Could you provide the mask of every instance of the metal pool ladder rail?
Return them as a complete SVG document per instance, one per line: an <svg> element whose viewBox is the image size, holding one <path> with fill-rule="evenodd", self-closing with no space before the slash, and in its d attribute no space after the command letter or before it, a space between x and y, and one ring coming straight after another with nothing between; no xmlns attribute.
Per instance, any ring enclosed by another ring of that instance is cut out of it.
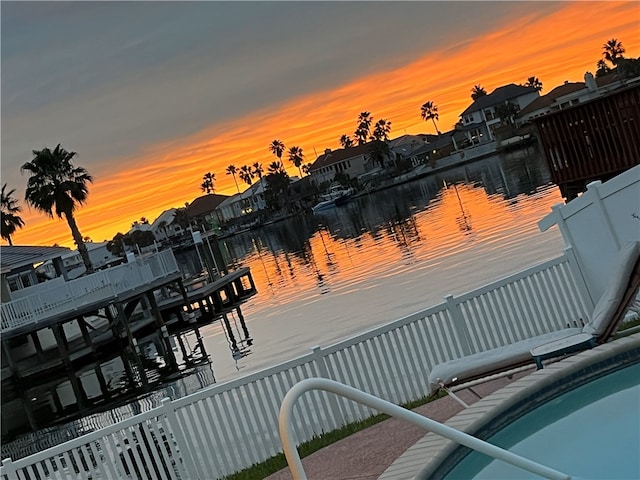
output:
<svg viewBox="0 0 640 480"><path fill-rule="evenodd" d="M294 480L306 480L307 478L293 438L293 429L291 420L295 403L300 396L308 391L315 390L323 390L349 399L394 417L402 419L474 450L551 480L571 480L570 476L508 451L460 431L357 389L335 381L323 378L309 378L299 382L291 388L285 396L280 409L279 420L279 432L285 455Z"/></svg>

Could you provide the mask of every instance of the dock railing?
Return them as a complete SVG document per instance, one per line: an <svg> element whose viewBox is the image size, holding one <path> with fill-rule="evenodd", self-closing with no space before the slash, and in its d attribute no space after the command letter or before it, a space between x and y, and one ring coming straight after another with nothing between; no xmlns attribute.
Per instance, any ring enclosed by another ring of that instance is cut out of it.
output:
<svg viewBox="0 0 640 480"><path fill-rule="evenodd" d="M102 270L67 282L53 281L52 286L46 282L29 288L32 293L1 304L0 308L1 322L1 332L6 333L13 329L36 323L94 302L105 301L127 291L179 272L177 263L171 250L164 250L150 256L139 258L132 262Z"/></svg>
<svg viewBox="0 0 640 480"><path fill-rule="evenodd" d="M327 347L314 347L305 355L232 381L206 388L194 394L170 401L166 399L160 407L65 443L15 461L4 460L0 472L2 480L41 478L158 478L210 480L228 475L265 460L282 451L278 430L278 413L283 399L291 387L305 378L322 377L343 383L396 404L401 404L427 396L429 370L439 363L473 353L502 346L522 339L587 321L593 307L584 297L585 287L582 276L574 274L575 258L569 250L561 256L458 297L448 295L443 303L380 326ZM299 444L321 434L376 414L371 408L315 390L299 399L305 415L296 415L294 442ZM17 456L3 447L3 457Z"/></svg>

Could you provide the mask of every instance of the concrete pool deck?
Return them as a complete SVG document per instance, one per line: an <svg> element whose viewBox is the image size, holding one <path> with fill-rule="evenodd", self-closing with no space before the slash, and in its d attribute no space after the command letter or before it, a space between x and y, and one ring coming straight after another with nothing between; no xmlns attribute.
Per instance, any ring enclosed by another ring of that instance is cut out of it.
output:
<svg viewBox="0 0 640 480"><path fill-rule="evenodd" d="M403 421L391 418L326 447L302 460L307 477L312 480L410 480L427 468L434 468L456 448L456 444L430 433L425 435L425 430ZM640 346L640 332L568 357L548 365L542 370L535 371L535 365L530 369L514 375L512 379L502 377L473 387L483 398L479 399L466 389L455 393L471 406L466 410L451 397L447 396L419 407L413 411L463 431L474 432L477 427L541 387L615 355ZM292 477L288 467L266 478L270 480L288 480Z"/></svg>
<svg viewBox="0 0 640 480"><path fill-rule="evenodd" d="M404 452L425 436L425 430L401 420L391 418L369 428L356 433L318 451L302 460L305 471L309 480L376 480L401 457ZM447 396L416 408L414 411L440 422L444 422L463 410L462 406L451 397ZM473 388L482 396L489 395L519 378L536 370L532 363L531 369L516 375L511 379L504 377L487 382ZM288 467L266 478L270 480L291 480L292 476ZM466 389L465 391L455 393L468 404L476 403L479 399ZM381 477L391 480L408 479L414 476L400 468L397 475ZM422 466L425 464L423 457Z"/></svg>

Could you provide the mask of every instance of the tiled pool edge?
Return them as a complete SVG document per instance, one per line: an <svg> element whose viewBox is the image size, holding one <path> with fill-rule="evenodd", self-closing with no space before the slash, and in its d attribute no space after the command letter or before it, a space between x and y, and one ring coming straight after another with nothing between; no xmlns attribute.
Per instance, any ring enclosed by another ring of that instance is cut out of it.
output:
<svg viewBox="0 0 640 480"><path fill-rule="evenodd" d="M640 347L640 333L636 333L569 357L530 374L510 384L496 392L480 400L447 421L447 425L468 433L475 433L486 427L490 421L502 415L508 417L510 411L516 410L519 404L530 401L534 392L538 395L564 379L571 379L572 375L598 365L604 367L609 359L629 355L636 349L635 357ZM460 445L429 432L402 455L380 476L378 480L405 480L413 478L429 478L443 462L453 454ZM606 368L598 368L597 374L594 367L593 378L601 376ZM543 395L540 404L548 399Z"/></svg>

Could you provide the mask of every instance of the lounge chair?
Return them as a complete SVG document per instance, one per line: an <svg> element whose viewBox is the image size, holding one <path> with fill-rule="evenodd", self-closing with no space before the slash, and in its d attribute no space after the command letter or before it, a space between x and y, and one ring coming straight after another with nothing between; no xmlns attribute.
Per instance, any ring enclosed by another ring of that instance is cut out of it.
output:
<svg viewBox="0 0 640 480"><path fill-rule="evenodd" d="M543 360L590 348L605 342L613 335L628 309L635 300L640 288L640 241L626 243L618 253L616 264L613 268L608 286L597 303L591 316L591 320L581 328L568 328L526 339L511 344L459 358L436 365L429 374L429 386L432 393L442 388L447 390L451 387L515 369L534 362L541 369Z"/></svg>

